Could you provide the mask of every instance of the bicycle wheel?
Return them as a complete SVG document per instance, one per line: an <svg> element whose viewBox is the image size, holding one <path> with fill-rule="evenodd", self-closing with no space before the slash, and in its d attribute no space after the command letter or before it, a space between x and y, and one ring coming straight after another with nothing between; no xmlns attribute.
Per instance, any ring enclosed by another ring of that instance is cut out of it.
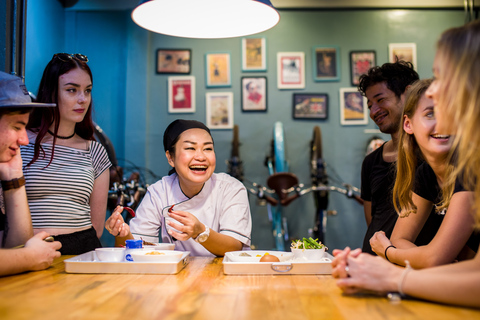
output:
<svg viewBox="0 0 480 320"><path fill-rule="evenodd" d="M311 176L313 185L317 185L322 184L327 185L328 181L326 173L325 164L322 156L323 154L321 136L321 131L319 127L315 125L311 145L310 153L311 157ZM324 242L324 235L326 227L326 210L328 206L328 201L329 195L328 191L314 191L313 193L316 209L315 221L313 231L314 237L318 239L322 242Z"/></svg>
<svg viewBox="0 0 480 320"><path fill-rule="evenodd" d="M232 176L240 181L243 181L243 167L241 159L240 161L239 150L240 143L239 140L239 129L238 125L234 125L233 131L233 135L232 148L231 157L227 162L228 166L228 170L227 172Z"/></svg>
<svg viewBox="0 0 480 320"><path fill-rule="evenodd" d="M239 129L238 125L234 125L233 132L232 151L231 156L234 157L239 157L239 144L240 146L239 137Z"/></svg>
<svg viewBox="0 0 480 320"><path fill-rule="evenodd" d="M285 154L285 148L284 133L283 126L281 122L276 122L274 128L274 146L275 172L288 172L288 165L286 161Z"/></svg>

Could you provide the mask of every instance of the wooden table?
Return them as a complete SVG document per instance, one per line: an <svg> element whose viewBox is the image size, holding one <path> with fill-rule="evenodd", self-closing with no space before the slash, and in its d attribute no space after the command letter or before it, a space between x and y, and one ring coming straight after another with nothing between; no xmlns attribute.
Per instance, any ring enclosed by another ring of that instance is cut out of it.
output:
<svg viewBox="0 0 480 320"><path fill-rule="evenodd" d="M264 275L235 276L223 274L222 259L193 257L184 269L176 275L110 274L70 274L65 272L63 260L70 256L62 256L47 270L0 278L0 320L11 319L154 319L264 319L370 319L480 319L480 310L454 307L414 300L404 300L398 303L392 303L387 298L370 296L352 297L343 295L336 285L334 279L328 275Z"/></svg>

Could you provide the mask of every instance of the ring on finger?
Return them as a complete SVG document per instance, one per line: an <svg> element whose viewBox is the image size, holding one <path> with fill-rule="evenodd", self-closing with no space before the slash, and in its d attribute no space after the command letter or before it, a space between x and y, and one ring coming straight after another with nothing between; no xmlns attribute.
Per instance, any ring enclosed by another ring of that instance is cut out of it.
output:
<svg viewBox="0 0 480 320"><path fill-rule="evenodd" d="M349 276L350 276L349 273L349 266L346 266L345 269L346 274Z"/></svg>

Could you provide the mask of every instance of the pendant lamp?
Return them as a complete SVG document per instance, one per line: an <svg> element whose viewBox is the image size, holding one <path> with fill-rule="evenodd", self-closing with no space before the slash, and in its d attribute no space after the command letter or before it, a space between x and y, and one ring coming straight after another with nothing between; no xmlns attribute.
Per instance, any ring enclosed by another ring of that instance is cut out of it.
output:
<svg viewBox="0 0 480 320"><path fill-rule="evenodd" d="M268 30L277 24L280 18L278 11L274 8L269 0L147 0L140 3L132 12L132 19L137 25L150 31L167 35L188 38L212 39L238 37L259 33Z"/></svg>

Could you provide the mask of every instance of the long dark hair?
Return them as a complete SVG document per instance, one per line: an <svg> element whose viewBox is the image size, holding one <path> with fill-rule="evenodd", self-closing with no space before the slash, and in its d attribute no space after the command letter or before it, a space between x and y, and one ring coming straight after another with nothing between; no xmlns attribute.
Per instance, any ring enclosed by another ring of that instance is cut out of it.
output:
<svg viewBox="0 0 480 320"><path fill-rule="evenodd" d="M40 144L52 123L55 123L53 139L52 153L49 165L53 159L55 146L60 118L60 114L58 106L58 84L60 76L74 69L78 68L88 73L93 83L93 78L91 70L85 61L80 60L72 56L71 59L60 59L55 55L47 65L44 71L39 87L37 95L36 102L49 103L55 103L58 107L46 108L35 108L31 114L26 128L37 133L34 149L34 156L27 166L35 162L38 158L41 152L45 154L43 149ZM91 100L84 118L81 122L77 123L75 127L75 133L84 139L89 140L94 140L94 125L92 119L92 114L93 104Z"/></svg>

